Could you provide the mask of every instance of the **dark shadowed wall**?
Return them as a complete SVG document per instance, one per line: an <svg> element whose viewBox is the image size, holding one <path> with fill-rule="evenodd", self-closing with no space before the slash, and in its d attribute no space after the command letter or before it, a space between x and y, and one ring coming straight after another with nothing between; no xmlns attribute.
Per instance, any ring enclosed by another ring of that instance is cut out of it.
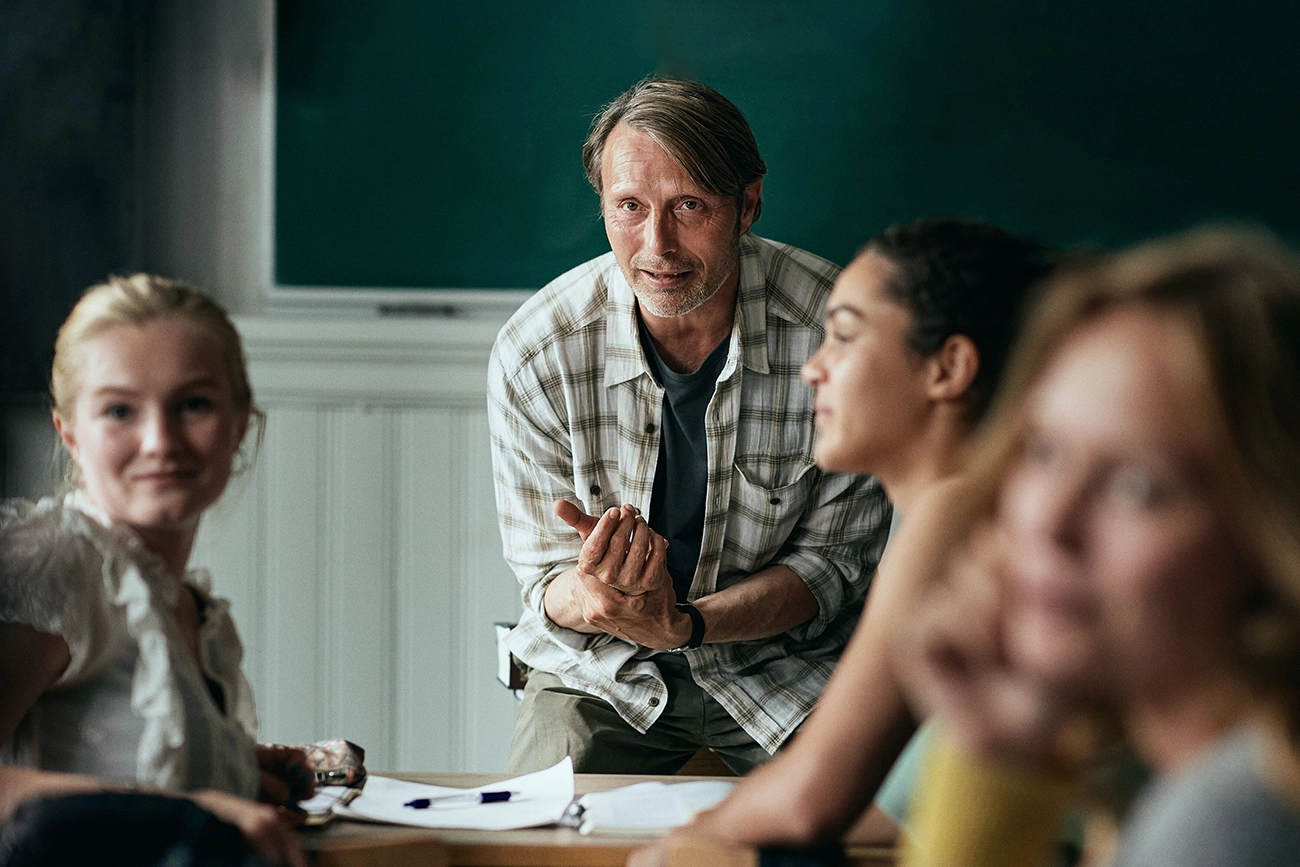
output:
<svg viewBox="0 0 1300 867"><path fill-rule="evenodd" d="M0 198L0 395L40 395L47 381L54 334L80 292L112 271L131 270L138 262L136 159L140 3L122 0L7 0L0 4Z"/></svg>

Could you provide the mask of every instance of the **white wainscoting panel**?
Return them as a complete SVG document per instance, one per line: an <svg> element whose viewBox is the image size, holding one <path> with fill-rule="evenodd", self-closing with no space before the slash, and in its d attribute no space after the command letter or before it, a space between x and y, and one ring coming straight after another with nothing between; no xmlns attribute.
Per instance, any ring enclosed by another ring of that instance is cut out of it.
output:
<svg viewBox="0 0 1300 867"><path fill-rule="evenodd" d="M192 562L212 568L217 593L229 597L246 646L246 667L258 699L263 740L296 742L342 735L366 747L368 766L377 769L499 771L504 763L517 702L497 681L493 621L518 619L519 587L502 558L493 493L485 404L487 356L500 321L270 319L241 319L256 400L267 414L265 433L253 469L238 480L204 522Z"/></svg>

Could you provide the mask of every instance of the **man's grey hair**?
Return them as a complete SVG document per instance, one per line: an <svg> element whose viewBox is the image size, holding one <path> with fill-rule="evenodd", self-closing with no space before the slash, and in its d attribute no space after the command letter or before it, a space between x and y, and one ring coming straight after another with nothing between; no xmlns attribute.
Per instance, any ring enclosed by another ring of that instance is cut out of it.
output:
<svg viewBox="0 0 1300 867"><path fill-rule="evenodd" d="M598 193L602 192L601 172L603 152L609 134L621 121L646 134L680 164L690 178L707 192L734 198L741 212L745 188L766 174L767 168L759 153L753 134L742 112L731 102L712 88L699 82L654 77L644 79L610 103L595 120L583 148L583 160L589 181ZM761 197L753 213L756 222L761 211Z"/></svg>

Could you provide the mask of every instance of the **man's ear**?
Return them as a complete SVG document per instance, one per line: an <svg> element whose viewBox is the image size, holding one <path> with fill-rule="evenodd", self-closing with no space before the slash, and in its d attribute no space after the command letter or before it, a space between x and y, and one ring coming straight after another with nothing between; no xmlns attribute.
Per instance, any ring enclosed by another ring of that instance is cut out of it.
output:
<svg viewBox="0 0 1300 867"><path fill-rule="evenodd" d="M941 348L926 360L930 367L926 386L927 396L936 401L957 401L963 399L977 375L980 361L978 349L967 335L955 334L948 337Z"/></svg>
<svg viewBox="0 0 1300 867"><path fill-rule="evenodd" d="M64 422L57 409L52 410L52 419L57 433L74 462L78 460L78 448L74 430L72 426Z"/></svg>
<svg viewBox="0 0 1300 867"><path fill-rule="evenodd" d="M752 226L761 196L763 178L759 178L745 188L742 198L742 208L740 216L740 234L744 234Z"/></svg>

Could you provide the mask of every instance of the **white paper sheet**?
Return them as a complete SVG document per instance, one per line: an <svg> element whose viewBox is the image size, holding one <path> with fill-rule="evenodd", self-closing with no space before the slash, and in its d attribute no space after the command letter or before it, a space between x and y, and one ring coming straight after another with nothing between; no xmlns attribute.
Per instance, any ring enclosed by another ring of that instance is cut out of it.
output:
<svg viewBox="0 0 1300 867"><path fill-rule="evenodd" d="M372 775L367 780L361 795L347 805L336 808L335 813L344 817L430 828L451 829L504 830L554 824L561 816L574 797L574 783L571 759L567 757L550 769L472 789L461 789L421 784ZM435 806L423 810L402 806L410 800L473 792L504 790L520 793L505 802L483 804Z"/></svg>
<svg viewBox="0 0 1300 867"><path fill-rule="evenodd" d="M585 795L577 802L582 808L580 834L631 834L638 835L663 832L687 823L697 812L714 807L727 797L734 787L735 782L703 780L677 783L648 782Z"/></svg>
<svg viewBox="0 0 1300 867"><path fill-rule="evenodd" d="M357 789L343 786L317 786L315 797L300 802L297 807L306 814L305 825L312 826L323 825L333 818L336 808L345 805L360 793Z"/></svg>

